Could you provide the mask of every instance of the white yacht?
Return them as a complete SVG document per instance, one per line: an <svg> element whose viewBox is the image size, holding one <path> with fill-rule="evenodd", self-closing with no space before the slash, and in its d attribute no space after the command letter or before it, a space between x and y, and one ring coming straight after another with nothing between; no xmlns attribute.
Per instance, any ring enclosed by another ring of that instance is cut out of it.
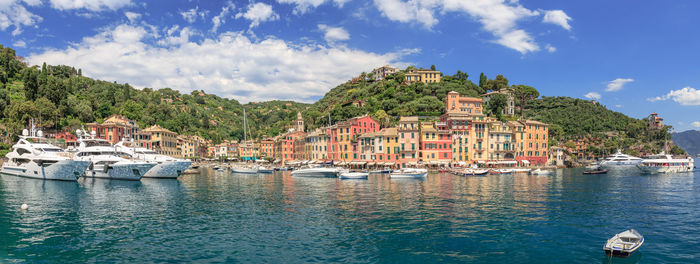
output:
<svg viewBox="0 0 700 264"><path fill-rule="evenodd" d="M642 172L647 173L653 174L658 173L671 173L686 172L690 172L694 170L694 161L691 157L683 158L674 158L670 155L663 153L659 154L650 156L645 159L639 164L637 166Z"/></svg>
<svg viewBox="0 0 700 264"><path fill-rule="evenodd" d="M157 164L134 160L129 154L116 150L110 143L103 139L96 139L94 131L89 138L82 135L82 130L77 131L79 145L76 153L73 159L83 161L90 161L91 164L85 173L85 177L102 178L120 180L139 180L152 168Z"/></svg>
<svg viewBox="0 0 700 264"><path fill-rule="evenodd" d="M635 157L630 155L622 154L619 149L615 154L609 156L601 161L599 165L605 168L616 168L636 166L642 162L642 158Z"/></svg>
<svg viewBox="0 0 700 264"><path fill-rule="evenodd" d="M338 177L340 173L346 172L346 170L342 168L334 167L305 167L307 168L302 168L295 170L291 172L291 176L302 177Z"/></svg>
<svg viewBox="0 0 700 264"><path fill-rule="evenodd" d="M231 171L232 173L243 174L256 174L258 173L258 169L257 167L249 166L235 165L231 167Z"/></svg>
<svg viewBox="0 0 700 264"><path fill-rule="evenodd" d="M190 166L192 162L188 160L178 159L169 156L158 154L156 151L145 148L138 147L132 142L122 140L114 146L117 151L126 153L130 155L135 159L149 163L155 164L155 166L146 172L143 176L145 178L170 178L174 179L183 174L186 169Z"/></svg>
<svg viewBox="0 0 700 264"><path fill-rule="evenodd" d="M85 173L86 169L90 166L90 162L72 160L70 153L66 153L60 148L45 142L41 131L37 131L33 128L30 136L28 131L23 129L23 135L16 144L12 146L13 151L5 156L9 159L2 166L0 173L17 176L49 180L53 180L76 181L79 177Z"/></svg>

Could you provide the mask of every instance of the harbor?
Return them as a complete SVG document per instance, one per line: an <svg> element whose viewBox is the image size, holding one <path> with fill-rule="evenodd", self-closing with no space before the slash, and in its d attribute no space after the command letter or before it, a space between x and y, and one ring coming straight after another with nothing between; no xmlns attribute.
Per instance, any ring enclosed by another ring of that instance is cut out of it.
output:
<svg viewBox="0 0 700 264"><path fill-rule="evenodd" d="M45 263L80 262L293 262L414 263L437 262L504 263L550 263L554 260L572 263L689 263L699 258L698 252L688 251L681 254L673 250L679 241L686 241L688 249L700 247L695 237L700 229L697 194L700 189L700 172L647 175L634 171L612 171L605 175L582 175L583 169L559 169L548 175L508 174L466 177L432 171L422 179L394 179L384 174L370 174L366 180L343 180L336 178L292 177L288 171L278 171L271 174L237 174L202 166L199 174L185 174L176 179L143 179L139 181L120 181L81 177L77 182L45 181L4 175L0 176L0 225L3 229L0 252L5 262L41 262ZM640 250L626 259L610 258L601 250L607 239L628 228L634 228L644 235L646 242ZM28 205L27 211L19 208L24 202Z"/></svg>

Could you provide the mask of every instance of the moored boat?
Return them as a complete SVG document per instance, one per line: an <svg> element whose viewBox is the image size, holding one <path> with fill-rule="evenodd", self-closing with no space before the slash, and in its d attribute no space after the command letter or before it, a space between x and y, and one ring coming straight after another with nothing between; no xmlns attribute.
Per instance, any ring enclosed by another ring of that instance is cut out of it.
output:
<svg viewBox="0 0 700 264"><path fill-rule="evenodd" d="M641 163L643 159L636 157L630 155L622 154L619 149L615 154L609 156L600 162L598 165L604 168L627 168L635 166Z"/></svg>
<svg viewBox="0 0 700 264"><path fill-rule="evenodd" d="M530 174L537 175L551 175L552 173L551 171L540 169L539 168L531 171L530 170Z"/></svg>
<svg viewBox="0 0 700 264"><path fill-rule="evenodd" d="M235 166L231 167L231 173L242 174L256 174L258 173L258 169L257 167L243 166Z"/></svg>
<svg viewBox="0 0 700 264"><path fill-rule="evenodd" d="M340 173L345 172L345 170L341 168L333 167L306 167L308 168L303 168L295 170L291 172L291 176L300 177L338 177Z"/></svg>
<svg viewBox="0 0 700 264"><path fill-rule="evenodd" d="M84 176L87 177L120 180L139 180L152 168L157 164L135 160L130 154L116 150L110 143L103 139L95 138L95 132L93 131L90 137L83 135L83 130L77 130L79 146L78 150L74 157L74 160L88 161L92 163L85 172Z"/></svg>
<svg viewBox="0 0 700 264"><path fill-rule="evenodd" d="M606 255L611 256L628 257L641 247L644 242L644 238L639 232L634 229L630 229L617 234L613 237L607 240L603 248Z"/></svg>
<svg viewBox="0 0 700 264"><path fill-rule="evenodd" d="M525 173L525 174L530 172L532 170L528 168L516 168L512 169L513 171L513 173Z"/></svg>
<svg viewBox="0 0 700 264"><path fill-rule="evenodd" d="M685 158L674 158L670 155L663 153L659 154L650 156L645 159L639 164L636 166L644 173L654 174L659 173L669 173L690 172L694 170L694 161L691 157Z"/></svg>
<svg viewBox="0 0 700 264"><path fill-rule="evenodd" d="M192 161L182 159L178 159L164 155L162 155L155 151L145 148L137 147L133 141L123 140L114 145L116 150L131 155L136 160L142 161L155 164L155 166L146 172L143 176L145 178L164 178L175 179L184 173L185 170L190 167Z"/></svg>
<svg viewBox="0 0 700 264"><path fill-rule="evenodd" d="M274 173L275 169L274 168L264 167L265 166L262 166L258 167L258 173L267 174L269 174Z"/></svg>
<svg viewBox="0 0 700 264"><path fill-rule="evenodd" d="M598 169L596 170L587 170L582 173L584 174L605 174L609 171L606 169Z"/></svg>
<svg viewBox="0 0 700 264"><path fill-rule="evenodd" d="M339 178L342 179L368 179L368 173L366 172L343 172L345 173L340 173Z"/></svg>
<svg viewBox="0 0 700 264"><path fill-rule="evenodd" d="M36 131L32 128L31 136L27 130L24 130L17 143L12 146L13 151L7 154L8 161L3 163L0 173L10 175L31 178L50 180L75 181L85 172L92 162L86 161L71 160L71 154L65 152L60 148L44 142L41 131Z"/></svg>
<svg viewBox="0 0 700 264"><path fill-rule="evenodd" d="M390 178L423 178L427 176L427 171L426 169L416 168L403 168L398 170L391 172L390 174Z"/></svg>

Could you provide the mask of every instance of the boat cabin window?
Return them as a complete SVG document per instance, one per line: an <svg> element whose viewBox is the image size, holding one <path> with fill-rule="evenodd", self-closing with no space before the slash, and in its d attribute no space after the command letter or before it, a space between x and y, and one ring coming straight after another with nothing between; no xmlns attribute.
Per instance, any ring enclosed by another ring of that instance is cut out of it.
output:
<svg viewBox="0 0 700 264"><path fill-rule="evenodd" d="M30 151L26 149L22 148L19 148L16 150L19 155L22 155L26 153L30 153Z"/></svg>
<svg viewBox="0 0 700 264"><path fill-rule="evenodd" d="M636 243L638 240L637 238L629 237L620 237L621 241L626 242L632 243Z"/></svg>
<svg viewBox="0 0 700 264"><path fill-rule="evenodd" d="M96 141L87 141L85 142L87 147L102 146L107 146L107 147L111 146L108 142L104 141L98 141L94 140Z"/></svg>
<svg viewBox="0 0 700 264"><path fill-rule="evenodd" d="M42 148L42 151L47 152L63 152L63 150L59 148Z"/></svg>

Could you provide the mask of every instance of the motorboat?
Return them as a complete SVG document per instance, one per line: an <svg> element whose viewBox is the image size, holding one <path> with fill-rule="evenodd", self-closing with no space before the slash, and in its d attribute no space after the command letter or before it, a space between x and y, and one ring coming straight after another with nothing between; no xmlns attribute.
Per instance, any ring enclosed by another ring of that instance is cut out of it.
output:
<svg viewBox="0 0 700 264"><path fill-rule="evenodd" d="M110 143L103 139L95 138L95 133L93 130L90 137L83 135L83 131L77 130L79 146L73 160L86 161L92 162L84 174L85 177L101 178L119 180L139 180L152 168L157 164L136 160L130 155L126 153L116 150Z"/></svg>
<svg viewBox="0 0 700 264"><path fill-rule="evenodd" d="M642 159L638 157L633 156L624 154L619 150L614 154L609 156L600 162L599 165L605 168L615 168L630 167L635 166L641 163Z"/></svg>
<svg viewBox="0 0 700 264"><path fill-rule="evenodd" d="M607 240L603 248L606 255L611 256L628 257L641 247L644 242L644 238L639 232L634 229L630 229L617 234L613 237Z"/></svg>
<svg viewBox="0 0 700 264"><path fill-rule="evenodd" d="M398 170L391 172L390 174L390 178L422 178L426 177L428 172L427 169L417 168L403 168Z"/></svg>
<svg viewBox="0 0 700 264"><path fill-rule="evenodd" d="M464 176L478 176L485 175L489 173L489 170L487 169L465 169L462 174Z"/></svg>
<svg viewBox="0 0 700 264"><path fill-rule="evenodd" d="M41 131L37 131L32 126L31 136L28 130L23 130L23 135L19 137L18 142L12 146L13 151L6 154L7 161L3 163L0 173L10 175L32 178L50 180L76 181L85 172L92 162L86 161L72 160L72 154L65 152L60 148L45 142Z"/></svg>
<svg viewBox="0 0 700 264"><path fill-rule="evenodd" d="M488 172L491 174L511 174L513 173L513 169L492 169Z"/></svg>
<svg viewBox="0 0 700 264"><path fill-rule="evenodd" d="M339 178L342 179L368 179L368 173L366 172L342 172L344 173L340 173Z"/></svg>
<svg viewBox="0 0 700 264"><path fill-rule="evenodd" d="M532 170L528 168L516 168L512 169L513 171L513 173L525 173L525 174L530 172Z"/></svg>
<svg viewBox="0 0 700 264"><path fill-rule="evenodd" d="M291 176L300 177L338 177L340 173L347 172L345 169L337 167L318 167L308 166L310 167L305 167L295 170L291 172Z"/></svg>
<svg viewBox="0 0 700 264"><path fill-rule="evenodd" d="M274 168L264 167L265 166L262 166L258 167L258 173L269 174L270 174L274 173L275 169Z"/></svg>
<svg viewBox="0 0 700 264"><path fill-rule="evenodd" d="M539 168L531 171L530 170L530 174L537 175L551 175L552 173L551 171L540 169Z"/></svg>
<svg viewBox="0 0 700 264"><path fill-rule="evenodd" d="M606 169L598 168L600 169L588 170L584 171L583 174L605 174L609 171Z"/></svg>
<svg viewBox="0 0 700 264"><path fill-rule="evenodd" d="M132 156L136 160L142 161L155 164L153 168L147 171L143 176L145 178L169 178L174 179L183 174L186 169L190 167L192 161L170 157L171 156L162 155L155 151L146 148L138 147L132 142L125 140L123 140L113 146L117 151L126 153Z"/></svg>
<svg viewBox="0 0 700 264"><path fill-rule="evenodd" d="M249 166L235 166L231 167L231 173L244 174L256 174L258 173L258 169L257 167Z"/></svg>
<svg viewBox="0 0 700 264"><path fill-rule="evenodd" d="M639 164L636 166L644 173L648 173L652 174L661 173L669 173L690 172L694 170L694 161L691 157L683 158L675 158L670 155L663 153L656 155L652 155L646 158Z"/></svg>

